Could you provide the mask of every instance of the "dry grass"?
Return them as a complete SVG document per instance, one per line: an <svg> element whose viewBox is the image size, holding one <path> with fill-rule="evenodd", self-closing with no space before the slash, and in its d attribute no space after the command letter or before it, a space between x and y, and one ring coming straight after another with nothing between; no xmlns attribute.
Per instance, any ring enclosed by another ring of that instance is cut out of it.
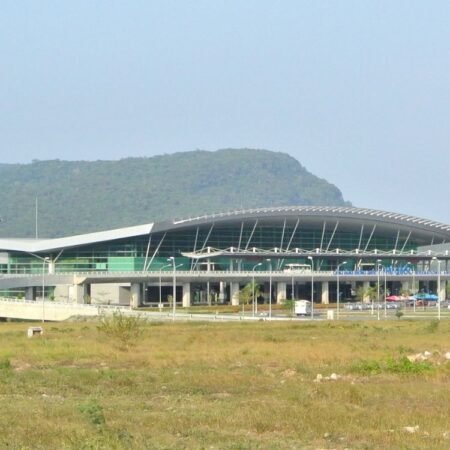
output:
<svg viewBox="0 0 450 450"><path fill-rule="evenodd" d="M41 338L27 339L26 332L27 324L0 323L0 430L0 448L35 449L45 448L78 449L165 448L268 449L377 449L447 449L450 445L448 387L450 379L450 365L441 356L450 350L450 322L443 322L436 327L427 322L398 321L376 323L286 323L226 324L220 323L154 324L146 326L138 343L128 351L121 350L92 324L67 323L45 325L46 334ZM425 350L435 353L429 367L415 371L402 363L404 356ZM313 382L319 372L327 377L333 372L342 377L335 381ZM419 425L414 433L405 432L404 427Z"/></svg>

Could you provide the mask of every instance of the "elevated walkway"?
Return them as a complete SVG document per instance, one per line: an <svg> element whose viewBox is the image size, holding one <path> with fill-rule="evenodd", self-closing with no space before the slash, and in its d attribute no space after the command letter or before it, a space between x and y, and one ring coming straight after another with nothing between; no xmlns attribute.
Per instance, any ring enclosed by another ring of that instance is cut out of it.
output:
<svg viewBox="0 0 450 450"><path fill-rule="evenodd" d="M2 274L0 277L0 289L7 290L5 289L21 288L42 286L42 275L18 274ZM76 274L49 274L45 273L45 285L51 285L64 284L68 285L77 284L81 284L85 278Z"/></svg>
<svg viewBox="0 0 450 450"><path fill-rule="evenodd" d="M185 271L181 270L175 272L177 283L206 282L247 282L254 279L258 282L265 282L271 278L273 282L290 282L293 278L297 282L309 282L313 276L315 282L330 282L336 280L337 275L335 271L248 271ZM172 280L174 274L170 269L162 272L156 271L102 272L89 272L45 274L45 286L56 286L61 285L80 287L91 284L100 283L157 283L161 280ZM414 277L416 281L437 281L438 273L434 271L418 271L414 273L403 271L391 271L378 273L374 270L368 271L362 270L358 271L339 271L340 282L376 282L379 277L386 277L387 281L407 281ZM5 274L0 276L0 290L5 290L19 288L40 287L43 283L42 275ZM441 283L450 279L450 272L445 270L440 273Z"/></svg>

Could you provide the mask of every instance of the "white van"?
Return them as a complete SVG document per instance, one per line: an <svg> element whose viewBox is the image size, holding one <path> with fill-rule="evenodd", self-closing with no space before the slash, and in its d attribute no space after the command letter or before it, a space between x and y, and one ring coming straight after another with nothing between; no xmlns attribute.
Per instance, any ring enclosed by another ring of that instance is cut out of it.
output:
<svg viewBox="0 0 450 450"><path fill-rule="evenodd" d="M295 302L294 311L297 316L302 316L311 315L311 302L307 300L296 300Z"/></svg>

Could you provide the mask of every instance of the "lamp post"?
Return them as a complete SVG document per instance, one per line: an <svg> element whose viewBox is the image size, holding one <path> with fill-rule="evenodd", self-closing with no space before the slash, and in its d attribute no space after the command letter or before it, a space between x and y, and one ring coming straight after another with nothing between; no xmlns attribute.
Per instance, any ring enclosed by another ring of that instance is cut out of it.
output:
<svg viewBox="0 0 450 450"><path fill-rule="evenodd" d="M44 258L42 258L42 321L44 324L45 320L45 264L51 259L47 257Z"/></svg>
<svg viewBox="0 0 450 450"><path fill-rule="evenodd" d="M307 260L308 258L311 262L311 319L314 319L314 270L313 257L308 255Z"/></svg>
<svg viewBox="0 0 450 450"><path fill-rule="evenodd" d="M159 270L159 305L158 305L161 311L162 299L162 285L161 287L162 281L161 279L162 275L162 271L163 269L171 266L171 264L170 264L162 266Z"/></svg>
<svg viewBox="0 0 450 450"><path fill-rule="evenodd" d="M440 296L441 292L441 260L437 259L437 257L433 257L432 259L436 261L438 263L438 267L437 286L437 291L438 297L437 301L438 311L438 320L442 319L441 318L441 300Z"/></svg>
<svg viewBox="0 0 450 450"><path fill-rule="evenodd" d="M414 293L415 289L415 269L411 262L407 262L407 266L410 266L412 271L412 280L411 295L413 298L413 308L414 314L416 311L416 298Z"/></svg>
<svg viewBox="0 0 450 450"><path fill-rule="evenodd" d="M172 256L168 258L169 259L167 260L172 262L173 272L173 297L172 301L173 301L172 309L173 319L175 318L176 310L176 274L175 257Z"/></svg>
<svg viewBox="0 0 450 450"><path fill-rule="evenodd" d="M340 267L348 263L345 261L343 262L337 266L337 320L339 320L340 314L340 294L339 277L339 273Z"/></svg>
<svg viewBox="0 0 450 450"><path fill-rule="evenodd" d="M295 293L294 276L292 272L291 281L291 299L293 303L295 298Z"/></svg>
<svg viewBox="0 0 450 450"><path fill-rule="evenodd" d="M387 302L386 298L387 294L387 276L386 269L387 268L383 267L384 277L384 316L386 320L387 314Z"/></svg>
<svg viewBox="0 0 450 450"><path fill-rule="evenodd" d="M252 281L253 299L253 304L252 306L253 318L257 312L256 294L255 291L255 268L262 265L261 261L260 263L255 264L252 269Z"/></svg>
<svg viewBox="0 0 450 450"><path fill-rule="evenodd" d="M272 315L272 266L270 258L265 260L269 263L270 270L269 273L269 319L271 319Z"/></svg>
<svg viewBox="0 0 450 450"><path fill-rule="evenodd" d="M382 260L378 259L377 262L377 320L380 320L380 266L383 267L381 264Z"/></svg>
<svg viewBox="0 0 450 450"><path fill-rule="evenodd" d="M377 297L379 301L379 264L381 261L382 260L378 259L376 261L376 268L378 280L377 285ZM371 310L371 315L374 315L374 302L373 298L372 291L370 291Z"/></svg>
<svg viewBox="0 0 450 450"><path fill-rule="evenodd" d="M295 310L295 289L294 278L294 274L292 271L291 282L291 296L292 306L291 304L292 310L291 312L294 316Z"/></svg>

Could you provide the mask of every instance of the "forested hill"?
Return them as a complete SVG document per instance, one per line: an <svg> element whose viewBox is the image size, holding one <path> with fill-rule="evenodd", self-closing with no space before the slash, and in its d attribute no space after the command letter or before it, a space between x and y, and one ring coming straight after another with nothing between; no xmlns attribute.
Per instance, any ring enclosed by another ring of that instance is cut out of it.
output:
<svg viewBox="0 0 450 450"><path fill-rule="evenodd" d="M341 192L333 185L309 173L297 160L286 154L263 150L241 149L229 149L212 152L206 151L196 151L144 158L129 158L116 161L34 161L29 164L0 164L0 237L35 237L35 204L38 197L38 237L55 237L141 224L166 219L245 208L296 205L345 205Z"/></svg>

